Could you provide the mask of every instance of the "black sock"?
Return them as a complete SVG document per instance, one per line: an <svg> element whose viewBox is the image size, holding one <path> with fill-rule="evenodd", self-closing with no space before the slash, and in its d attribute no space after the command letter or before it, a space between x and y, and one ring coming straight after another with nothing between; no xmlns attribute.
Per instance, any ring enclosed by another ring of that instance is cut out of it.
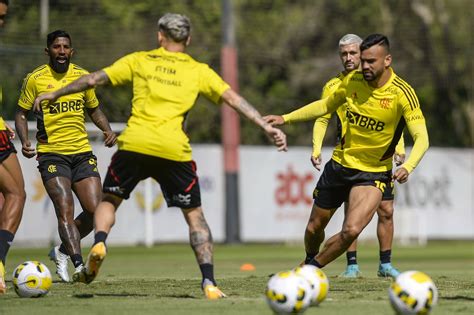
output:
<svg viewBox="0 0 474 315"><path fill-rule="evenodd" d="M7 254L14 238L14 234L6 230L0 230L0 258L1 262L5 265L5 262Z"/></svg>
<svg viewBox="0 0 474 315"><path fill-rule="evenodd" d="M357 251L347 251L346 253L347 265L353 265L357 264Z"/></svg>
<svg viewBox="0 0 474 315"><path fill-rule="evenodd" d="M103 231L98 231L100 232L96 232L94 238L94 245L100 242L104 242L104 245L108 235L107 233Z"/></svg>
<svg viewBox="0 0 474 315"><path fill-rule="evenodd" d="M59 251L64 254L68 255L68 253L64 245L64 244L61 243L60 248L59 246Z"/></svg>
<svg viewBox="0 0 474 315"><path fill-rule="evenodd" d="M309 263L311 265L315 266L319 268L320 268L324 267L315 259L317 258L313 258Z"/></svg>
<svg viewBox="0 0 474 315"><path fill-rule="evenodd" d="M74 266L76 269L79 265L83 264L83 259L81 255L79 254L75 254L70 256Z"/></svg>
<svg viewBox="0 0 474 315"><path fill-rule="evenodd" d="M314 253L315 254L306 252L306 257L304 261L305 264L309 264L312 259L318 254L318 252Z"/></svg>
<svg viewBox="0 0 474 315"><path fill-rule="evenodd" d="M387 250L385 251L380 251L380 262L381 264L390 263L391 261L391 250Z"/></svg>
<svg viewBox="0 0 474 315"><path fill-rule="evenodd" d="M216 280L215 282L214 275L213 264L205 263L199 265L202 275L203 279L203 283L205 279L206 279L210 280L215 286L216 284Z"/></svg>

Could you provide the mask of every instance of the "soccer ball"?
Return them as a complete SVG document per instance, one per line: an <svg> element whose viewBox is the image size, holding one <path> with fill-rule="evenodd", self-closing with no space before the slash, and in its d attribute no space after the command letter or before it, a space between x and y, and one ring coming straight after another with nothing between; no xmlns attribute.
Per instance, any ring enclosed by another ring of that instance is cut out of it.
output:
<svg viewBox="0 0 474 315"><path fill-rule="evenodd" d="M296 268L295 271L298 274L304 277L310 284L312 289L311 302L311 306L319 305L326 298L329 288L329 282L327 277L324 272L320 269L312 265L307 264Z"/></svg>
<svg viewBox="0 0 474 315"><path fill-rule="evenodd" d="M311 294L312 292L310 284L305 278L292 271L283 271L285 272L280 272L272 276L268 282L266 290L266 300L271 309L277 314L288 314L303 313L309 306L311 302Z"/></svg>
<svg viewBox="0 0 474 315"><path fill-rule="evenodd" d="M43 263L36 261L27 261L17 266L13 273L13 284L15 292L21 297L42 297L48 293L52 284L52 279L51 274L47 267Z"/></svg>
<svg viewBox="0 0 474 315"><path fill-rule="evenodd" d="M428 314L437 303L438 295L437 288L429 276L424 273L417 271L407 271L400 274L391 285L389 289L389 296L391 304L397 314L407 315L414 314Z"/></svg>

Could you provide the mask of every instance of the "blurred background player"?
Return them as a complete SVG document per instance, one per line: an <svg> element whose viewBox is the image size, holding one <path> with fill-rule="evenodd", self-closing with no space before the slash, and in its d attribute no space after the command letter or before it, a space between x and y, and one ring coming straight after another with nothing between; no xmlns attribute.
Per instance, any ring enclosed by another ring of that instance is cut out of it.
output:
<svg viewBox="0 0 474 315"><path fill-rule="evenodd" d="M95 241L87 260L84 274L87 283L91 282L97 275L100 266L106 255L106 239L115 221L115 212L123 200L127 199L140 180L151 177L158 181L169 207L175 206L180 208L189 227L190 244L194 252L202 274L202 288L207 299L218 299L226 296L217 286L214 276L212 235L202 210L199 183L188 137L183 129L186 116L193 106L200 93L215 103L223 102L238 111L264 130L280 150L286 150L286 137L283 132L266 123L255 108L235 92L206 64L198 62L184 52L191 41L191 21L184 15L167 13L159 19L157 37L160 48L149 51L132 53L118 60L112 65L104 69L85 76L57 91L39 96L34 103L37 107L44 99L52 102L61 96L89 89L98 85L112 84L114 86L133 82L132 113L127 123L127 127L118 138L118 151L114 154L105 179L103 188L104 196L94 215L95 231Z"/></svg>
<svg viewBox="0 0 474 315"><path fill-rule="evenodd" d="M333 156L326 164L313 194L315 206L312 210L307 228L316 235L314 248L318 249L324 238L324 230L329 220L319 220L319 212L329 213L340 207L343 202L348 202L341 231L327 240L323 248L309 263L321 268L345 252L371 220L382 200L382 196L386 188L390 186L393 179L404 184L408 179L409 175L421 160L429 145L426 123L414 90L394 72L391 66L392 60L388 38L380 34L371 34L360 45L362 71L353 71L344 77L338 89L327 98L313 102L286 115L281 116L271 115L266 117L266 121L276 125L314 119L333 112L343 105L345 112L346 131L341 141L342 154ZM414 141L414 145L409 158L392 174L393 163L392 158L405 126L407 126Z"/></svg>
<svg viewBox="0 0 474 315"><path fill-rule="evenodd" d="M58 231L62 244L53 248L48 256L56 262L57 272L62 281L69 282L68 267L69 256L75 268L75 276L84 267L80 244L80 240L93 230L93 213L100 201L102 193L100 177L97 167L97 161L88 140L85 125L85 110L97 127L104 132L106 146L111 147L116 143L116 137L110 127L109 122L99 107L99 103L93 89L63 97L53 104L46 104L41 112L36 112L37 126L37 152L32 146L28 136L28 126L26 118L33 106L34 99L39 95L57 89L89 72L70 62L74 52L69 34L61 29L47 35L47 46L45 51L49 58L49 63L38 67L25 78L18 103L18 110L15 118L17 131L22 144L22 152L25 157L31 158L37 154L38 166L44 186L53 203L58 221ZM73 191L84 210L74 220L74 206Z"/></svg>
<svg viewBox="0 0 474 315"><path fill-rule="evenodd" d="M378 216L377 229L377 235L379 242L380 254L379 252L380 262L378 272L378 276L383 277L391 277L395 278L400 272L391 265L391 250L394 230L393 226L394 194L394 186L392 182L384 191L382 200L377 211ZM362 40L358 35L352 34L346 34L339 40L339 56L344 70L338 75L330 80L324 85L321 100L335 92L347 74L354 70L360 69L360 45ZM316 169L319 171L322 163L321 152L322 144L332 113L316 119L313 130L313 151L311 160ZM360 270L357 261L357 239L351 245L346 253L347 265L346 269L340 276L352 278L360 276ZM338 156L342 154L342 147L341 140L344 136L346 127L345 109L341 106L336 110L337 136L337 144L332 154ZM305 234L305 245L307 252L305 262L308 263L319 251L319 247L315 249L314 245L321 242L313 242L314 238L322 238L323 241L325 235L315 235L309 224ZM403 134L395 150L394 159L397 166L401 165L404 161L405 157ZM326 213L318 212L319 220L329 220L334 212Z"/></svg>
<svg viewBox="0 0 474 315"><path fill-rule="evenodd" d="M9 0L0 0L0 27L3 27L5 22L5 20L8 10Z"/></svg>
<svg viewBox="0 0 474 315"><path fill-rule="evenodd" d="M14 145L11 141L15 135L11 127L5 123L0 112L0 193L3 194L3 207L0 208L0 294L6 293L5 274L5 269L6 257L20 223L26 198L23 176ZM3 27L9 4L8 0L0 0L0 27ZM3 101L3 96L1 86L0 87L0 105Z"/></svg>

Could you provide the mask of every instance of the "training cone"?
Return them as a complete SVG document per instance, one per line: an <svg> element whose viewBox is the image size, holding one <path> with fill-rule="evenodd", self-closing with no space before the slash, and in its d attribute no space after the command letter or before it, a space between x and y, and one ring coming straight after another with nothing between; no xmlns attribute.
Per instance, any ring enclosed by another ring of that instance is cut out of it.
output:
<svg viewBox="0 0 474 315"><path fill-rule="evenodd" d="M244 263L246 264L241 265L240 270L243 271L252 271L256 270L255 266L253 264L249 263Z"/></svg>

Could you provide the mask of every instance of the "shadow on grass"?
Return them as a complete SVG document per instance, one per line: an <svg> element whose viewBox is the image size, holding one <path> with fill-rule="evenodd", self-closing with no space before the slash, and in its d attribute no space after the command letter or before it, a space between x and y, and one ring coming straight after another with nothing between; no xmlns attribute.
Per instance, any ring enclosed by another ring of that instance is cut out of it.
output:
<svg viewBox="0 0 474 315"><path fill-rule="evenodd" d="M75 298L84 299L96 297L148 297L155 296L161 298L179 298L196 299L197 297L187 294L179 294L161 295L149 294L127 293L101 293L89 294L85 293L87 294L74 294L73 297Z"/></svg>

